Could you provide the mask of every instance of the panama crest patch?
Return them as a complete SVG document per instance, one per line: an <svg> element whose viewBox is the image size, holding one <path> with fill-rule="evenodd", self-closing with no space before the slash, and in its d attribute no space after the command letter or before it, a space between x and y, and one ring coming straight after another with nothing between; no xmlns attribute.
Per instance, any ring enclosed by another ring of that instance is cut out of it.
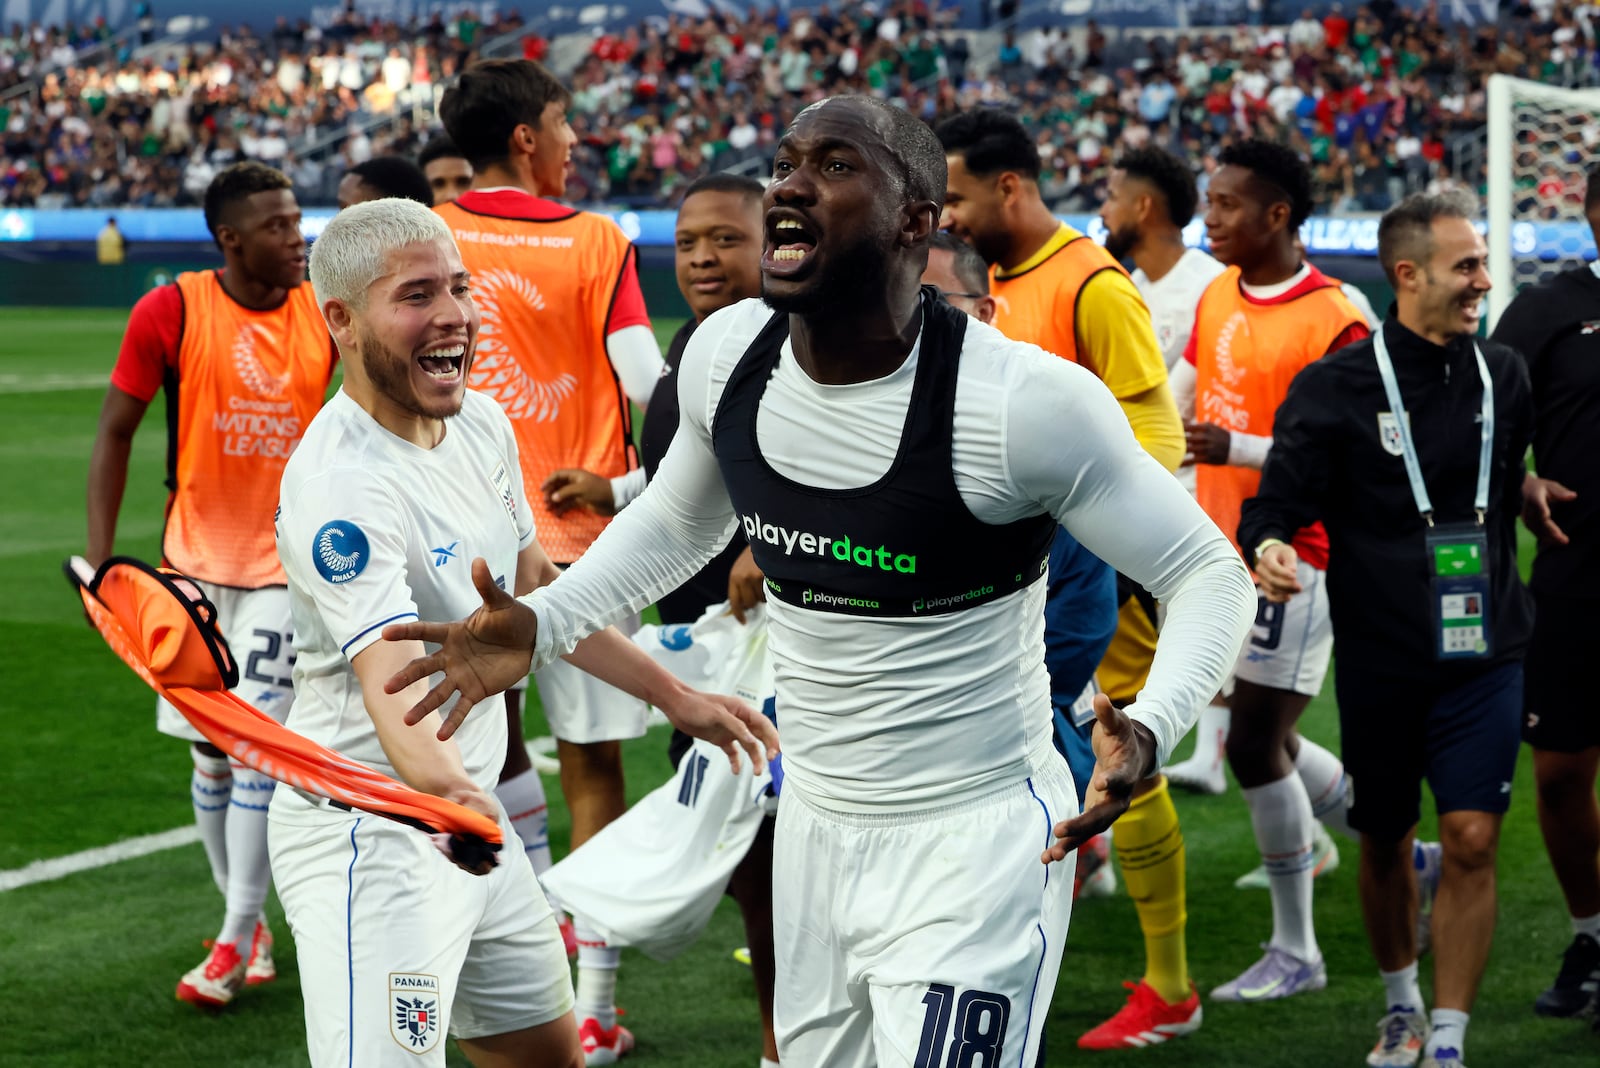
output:
<svg viewBox="0 0 1600 1068"><path fill-rule="evenodd" d="M437 976L412 973L389 973L389 990L391 1037L403 1048L417 1054L427 1053L437 1046L441 1036L440 1021L440 985Z"/></svg>

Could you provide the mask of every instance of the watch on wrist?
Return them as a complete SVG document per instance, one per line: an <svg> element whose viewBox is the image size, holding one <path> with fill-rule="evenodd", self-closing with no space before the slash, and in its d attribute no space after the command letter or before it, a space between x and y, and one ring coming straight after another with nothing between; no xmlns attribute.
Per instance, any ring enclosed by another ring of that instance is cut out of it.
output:
<svg viewBox="0 0 1600 1068"><path fill-rule="evenodd" d="M1253 551L1253 562L1258 564L1263 553L1269 548L1273 546L1286 544L1283 539L1272 537L1268 537L1257 544Z"/></svg>

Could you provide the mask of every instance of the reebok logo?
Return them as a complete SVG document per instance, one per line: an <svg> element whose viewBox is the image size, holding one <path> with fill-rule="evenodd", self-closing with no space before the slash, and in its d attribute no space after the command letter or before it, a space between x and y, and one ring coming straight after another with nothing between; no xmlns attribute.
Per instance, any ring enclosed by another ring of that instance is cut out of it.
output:
<svg viewBox="0 0 1600 1068"><path fill-rule="evenodd" d="M762 522L759 514L741 517L744 532L749 541L760 541L783 550L786 556L794 556L797 550L804 555L826 556L830 554L837 560L862 567L906 574L916 574L917 556L895 552L882 545L875 548L853 544L848 536L836 537L790 529L779 525Z"/></svg>

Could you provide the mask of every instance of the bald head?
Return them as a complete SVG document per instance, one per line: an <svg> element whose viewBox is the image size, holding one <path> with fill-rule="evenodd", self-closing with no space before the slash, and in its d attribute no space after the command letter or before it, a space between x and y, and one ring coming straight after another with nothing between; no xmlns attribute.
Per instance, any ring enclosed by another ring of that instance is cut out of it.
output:
<svg viewBox="0 0 1600 1068"><path fill-rule="evenodd" d="M807 107L796 116L789 132L798 129L807 117L838 116L848 115L858 120L864 129L871 132L886 157L897 165L898 177L902 180L908 201L927 200L942 208L947 179L947 167L942 146L929 126L905 110L872 97L851 95L826 98Z"/></svg>

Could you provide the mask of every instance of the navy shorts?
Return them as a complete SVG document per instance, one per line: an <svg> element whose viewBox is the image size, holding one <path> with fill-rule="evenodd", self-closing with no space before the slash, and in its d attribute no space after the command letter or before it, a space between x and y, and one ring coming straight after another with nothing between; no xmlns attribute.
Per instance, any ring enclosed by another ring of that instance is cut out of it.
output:
<svg viewBox="0 0 1600 1068"><path fill-rule="evenodd" d="M1519 746L1523 690L1522 664L1500 665L1466 683L1449 688L1360 674L1343 668L1336 671L1336 692L1340 713L1342 758L1352 783L1348 816L1351 827L1380 840L1399 840L1418 822L1421 812L1421 783L1425 777L1434 795L1438 812L1469 811L1504 813L1508 808Z"/></svg>
<svg viewBox="0 0 1600 1068"><path fill-rule="evenodd" d="M1600 711L1595 705L1593 678L1589 673L1588 657L1592 656L1592 627L1600 599L1535 594L1536 613L1534 627L1525 662L1525 704L1522 738L1535 749L1574 754L1600 744Z"/></svg>

